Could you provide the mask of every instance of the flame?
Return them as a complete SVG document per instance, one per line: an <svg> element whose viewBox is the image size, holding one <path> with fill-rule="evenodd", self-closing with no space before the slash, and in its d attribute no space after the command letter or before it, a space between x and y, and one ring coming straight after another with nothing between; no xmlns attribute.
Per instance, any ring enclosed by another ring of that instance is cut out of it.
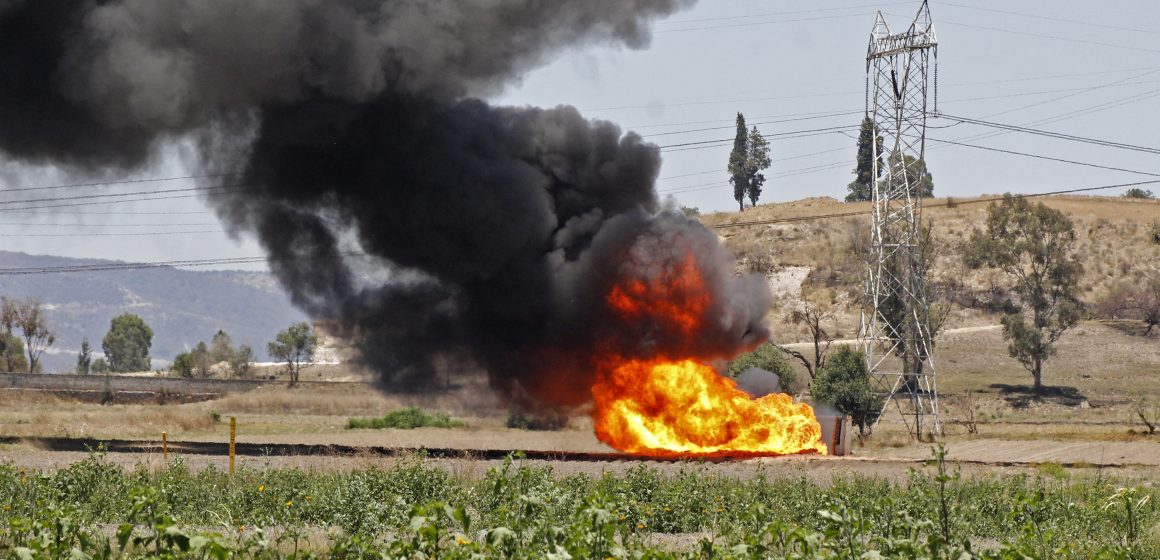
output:
<svg viewBox="0 0 1160 560"><path fill-rule="evenodd" d="M601 358L592 392L594 399L594 422L597 437L610 446L629 453L658 456L750 456L810 452L827 453L821 438L821 428L810 406L781 393L754 399L738 388L736 382L719 374L714 368L693 357L667 358L641 358L606 355ZM661 333L681 347L699 335L711 300L692 255L671 265L651 280L628 279L610 288L605 301L618 318L629 323L648 325L642 329Z"/></svg>
<svg viewBox="0 0 1160 560"><path fill-rule="evenodd" d="M788 394L772 394L755 400L739 389L734 381L718 374L712 367L689 360L676 361L627 359L618 361L602 374L593 388L595 429L600 440L615 448L629 453L664 456L690 455L721 456L790 454L813 451L826 454L826 446L820 441L821 429L810 405L795 402Z"/></svg>

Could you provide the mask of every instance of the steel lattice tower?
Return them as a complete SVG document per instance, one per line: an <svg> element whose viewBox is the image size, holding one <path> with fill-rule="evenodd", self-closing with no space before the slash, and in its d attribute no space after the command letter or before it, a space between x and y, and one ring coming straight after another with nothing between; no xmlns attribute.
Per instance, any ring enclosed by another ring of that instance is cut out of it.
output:
<svg viewBox="0 0 1160 560"><path fill-rule="evenodd" d="M873 382L886 398L883 415L893 406L897 409L913 435L921 438L923 434L941 435L933 347L926 286L926 266L921 224L922 201L919 190L924 154L929 71L937 59L937 41L926 0L905 32L892 34L881 12L877 15L867 53L867 116L873 123L878 141L873 141L873 169L871 243L860 334ZM934 66L935 104L937 109L937 65Z"/></svg>

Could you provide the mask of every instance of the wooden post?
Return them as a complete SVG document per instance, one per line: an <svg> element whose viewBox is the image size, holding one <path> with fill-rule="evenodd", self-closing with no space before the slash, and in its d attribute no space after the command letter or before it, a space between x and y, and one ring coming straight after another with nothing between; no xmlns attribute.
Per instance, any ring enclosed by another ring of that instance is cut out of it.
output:
<svg viewBox="0 0 1160 560"><path fill-rule="evenodd" d="M235 462L236 423L236 417L230 417L230 429L229 452L229 473L231 476L234 472Z"/></svg>
<svg viewBox="0 0 1160 560"><path fill-rule="evenodd" d="M168 458L167 434L164 430L161 435L162 435L162 443L163 457L163 461L167 462Z"/></svg>

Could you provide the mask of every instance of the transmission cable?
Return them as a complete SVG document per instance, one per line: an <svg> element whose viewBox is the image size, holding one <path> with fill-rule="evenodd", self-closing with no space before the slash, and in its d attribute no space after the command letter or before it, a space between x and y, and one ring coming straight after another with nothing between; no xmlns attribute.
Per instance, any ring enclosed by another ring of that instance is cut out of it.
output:
<svg viewBox="0 0 1160 560"><path fill-rule="evenodd" d="M1081 142L1090 144L1136 151L1154 154L1160 154L1160 148L1141 146L1118 142L1074 135L1047 131L1022 126L1006 124L946 114L944 113L940 117L969 124L973 124L1015 132L1019 132L1066 140Z"/></svg>
<svg viewBox="0 0 1160 560"><path fill-rule="evenodd" d="M1119 188L1126 188L1160 184L1160 180L1137 182L1059 190L1039 193L1012 195L951 202L923 204L923 208L943 207L999 201L1009 196L1013 198L1031 198L1089 192ZM717 224L708 227L715 229L724 229L756 225L768 225L860 216L872 213L867 210L796 217Z"/></svg>
<svg viewBox="0 0 1160 560"><path fill-rule="evenodd" d="M0 186L0 194L5 193L74 188L117 185L186 180L213 178L241 175L243 173L237 172L223 173L192 175L169 177L114 180L99 182L68 184L38 187L6 188Z"/></svg>

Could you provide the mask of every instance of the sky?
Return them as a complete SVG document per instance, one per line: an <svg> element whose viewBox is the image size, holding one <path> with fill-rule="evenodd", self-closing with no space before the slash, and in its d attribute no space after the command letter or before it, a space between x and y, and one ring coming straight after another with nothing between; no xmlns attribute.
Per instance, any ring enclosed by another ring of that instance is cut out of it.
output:
<svg viewBox="0 0 1160 560"><path fill-rule="evenodd" d="M908 26L921 2L851 0L825 3L778 0L702 0L692 8L655 24L652 44L640 51L592 44L565 51L491 99L495 104L578 107L586 117L612 121L662 147L664 162L657 185L659 195L704 212L736 210L725 170L738 111L771 138L771 166L761 203L778 202L815 196L844 197L854 166L856 129L865 108L865 52L876 11L881 10L894 33ZM974 1L930 1L938 40L938 108L941 113L1151 148L1160 148L1160 4L1151 0L1074 1L1070 0ZM261 256L261 248L250 238L229 236L198 198L180 190L196 186L191 180L94 186L86 193L128 193L160 189L175 190L164 200L12 212L0 208L0 249L28 253L138 261L160 261ZM929 119L926 158L937 196L963 197L1006 192L1036 193L1160 179L1160 155L1153 152L1101 146L968 124L945 117ZM58 196L49 191L18 192L13 189L128 178L67 176L54 169L33 169L0 162L0 202ZM158 163L131 178L148 179L198 174L184 165L180 145L174 145ZM995 151L1002 150L1118 168L1102 169ZM935 140L968 143L978 147L947 145ZM1127 186L1100 192L1118 196ZM256 264L224 268L263 269ZM1158 193L1160 185L1142 186Z"/></svg>

